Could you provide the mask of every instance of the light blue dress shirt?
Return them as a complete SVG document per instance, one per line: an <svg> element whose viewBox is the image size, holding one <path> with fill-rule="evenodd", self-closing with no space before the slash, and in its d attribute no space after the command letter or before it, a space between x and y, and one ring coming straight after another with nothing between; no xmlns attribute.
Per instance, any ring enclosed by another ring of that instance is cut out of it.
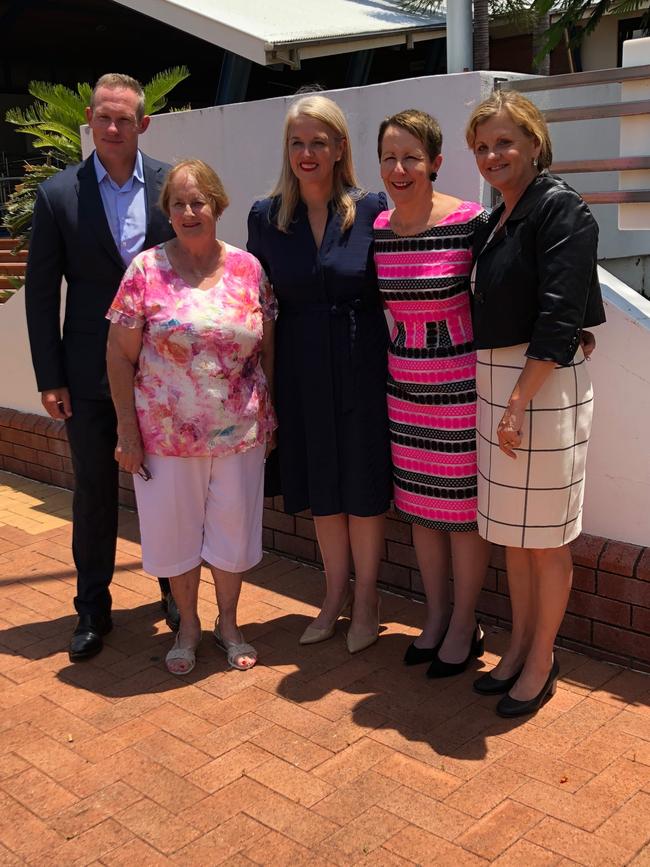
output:
<svg viewBox="0 0 650 867"><path fill-rule="evenodd" d="M107 221L118 251L127 268L133 258L143 249L147 226L146 197L142 156L138 149L133 173L123 186L119 186L114 182L101 162L96 152L94 154L94 163L97 179Z"/></svg>

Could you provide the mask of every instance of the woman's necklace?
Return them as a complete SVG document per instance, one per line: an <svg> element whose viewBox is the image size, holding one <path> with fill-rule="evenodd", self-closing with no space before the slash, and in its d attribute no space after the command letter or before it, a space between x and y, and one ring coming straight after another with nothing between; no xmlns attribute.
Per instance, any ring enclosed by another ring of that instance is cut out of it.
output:
<svg viewBox="0 0 650 867"><path fill-rule="evenodd" d="M175 247L173 248L174 256L181 270L190 276L190 282L195 283L199 285L203 280L216 274L221 266L222 260L223 248L221 242L215 242L217 247L212 256L202 264L181 248L177 241Z"/></svg>

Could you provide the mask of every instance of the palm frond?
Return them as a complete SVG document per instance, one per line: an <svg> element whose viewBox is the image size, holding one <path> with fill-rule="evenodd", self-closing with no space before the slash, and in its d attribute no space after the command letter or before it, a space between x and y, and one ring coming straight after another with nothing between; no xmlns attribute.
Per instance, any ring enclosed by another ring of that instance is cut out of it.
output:
<svg viewBox="0 0 650 867"><path fill-rule="evenodd" d="M17 132L34 136L33 147L41 149L47 149L47 156L57 156L66 164L73 164L79 161L80 157L80 148L66 139L66 138L55 133L50 133L33 130L25 130L19 129Z"/></svg>
<svg viewBox="0 0 650 867"><path fill-rule="evenodd" d="M531 6L530 0L491 0L490 5L490 17L492 20L496 18L503 18L516 27L523 29L529 28L532 26L536 16Z"/></svg>
<svg viewBox="0 0 650 867"><path fill-rule="evenodd" d="M85 106L82 102L80 96L69 88L63 85L39 81L30 81L28 89L30 94L48 106L70 117L84 117L84 112Z"/></svg>
<svg viewBox="0 0 650 867"><path fill-rule="evenodd" d="M24 248L28 242L37 187L45 180L60 171L58 167L46 164L25 164L25 175L23 181L17 185L3 209L1 224L17 242L13 252Z"/></svg>
<svg viewBox="0 0 650 867"><path fill-rule="evenodd" d="M39 124L44 121L46 117L44 104L39 103L35 103L25 108L16 107L8 109L5 115L5 120L9 123L21 126L34 126Z"/></svg>
<svg viewBox="0 0 650 867"><path fill-rule="evenodd" d="M177 66L163 71L154 76L144 87L145 97L145 114L151 114L156 113L162 110L167 103L166 97L169 92L190 75L189 69L185 66Z"/></svg>
<svg viewBox="0 0 650 867"><path fill-rule="evenodd" d="M74 144L80 149L81 145L81 137L78 131L79 127L70 128L66 125L55 120L49 120L39 124L39 130L45 132L52 132L56 133L65 139ZM29 133L33 133L33 130L25 130Z"/></svg>
<svg viewBox="0 0 650 867"><path fill-rule="evenodd" d="M417 14L432 15L442 11L443 4L442 0L399 0L399 5L406 10Z"/></svg>
<svg viewBox="0 0 650 867"><path fill-rule="evenodd" d="M89 106L91 101L93 87L89 83L83 82L85 83L77 83L77 89L80 100L84 107Z"/></svg>

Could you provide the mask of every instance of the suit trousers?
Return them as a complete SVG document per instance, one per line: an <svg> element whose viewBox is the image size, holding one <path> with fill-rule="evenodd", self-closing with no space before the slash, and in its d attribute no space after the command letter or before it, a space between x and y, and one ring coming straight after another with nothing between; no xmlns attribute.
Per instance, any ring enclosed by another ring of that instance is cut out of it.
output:
<svg viewBox="0 0 650 867"><path fill-rule="evenodd" d="M77 594L73 602L78 613L99 616L109 615L111 608L110 585L114 571L118 521L118 465L114 456L117 439L117 419L111 399L88 400L72 397L72 416L65 421L75 477L75 489L73 497L73 556L77 571ZM163 596L171 592L168 578L158 578Z"/></svg>
<svg viewBox="0 0 650 867"><path fill-rule="evenodd" d="M111 399L88 400L72 397L72 416L65 421L75 477L75 487L73 499L73 556L77 571L77 594L73 602L78 613L99 616L110 615L111 599L109 587L114 572L118 518L118 465L114 456L117 439L117 419Z"/></svg>

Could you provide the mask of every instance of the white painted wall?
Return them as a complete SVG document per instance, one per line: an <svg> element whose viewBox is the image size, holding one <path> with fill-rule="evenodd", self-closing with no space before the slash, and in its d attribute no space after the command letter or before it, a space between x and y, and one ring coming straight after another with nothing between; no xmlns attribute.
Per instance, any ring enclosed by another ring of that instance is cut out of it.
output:
<svg viewBox="0 0 650 867"><path fill-rule="evenodd" d="M605 272L601 273L609 323L598 330L598 347L591 367L597 401L589 464L584 531L643 545L650 540L650 465L647 442L650 420L650 303ZM247 214L253 200L267 193L279 171L281 130L288 99L282 98L154 117L141 145L150 155L171 161L184 157L201 157L214 166L221 175L232 202L219 226L220 236L233 244L245 244ZM492 89L492 76L481 72L418 79L332 92L350 121L354 157L362 184L375 191L381 188L377 165L376 130L382 117L405 107L420 107L438 116L443 126L445 159L437 184L442 190L470 199L489 202L490 192L480 179L464 141L464 127L472 107ZM22 292L0 307L0 363L5 374L0 382L0 405L27 411L41 412L28 354ZM557 157L568 160L570 146L593 157L618 152L618 125L611 135L611 151L603 150L600 133L587 132L576 144L571 141L572 130L555 137L561 148ZM89 137L84 131L84 150L89 153ZM641 233L618 233L628 238Z"/></svg>
<svg viewBox="0 0 650 867"><path fill-rule="evenodd" d="M594 420L588 458L583 530L590 533L642 545L650 545L650 302L600 267L599 272L608 322L596 329L597 347L590 363L590 372L594 383L595 401Z"/></svg>
<svg viewBox="0 0 650 867"><path fill-rule="evenodd" d="M584 41L581 48L582 67L584 71L617 67L618 29L619 18L612 15L605 15L595 29Z"/></svg>
<svg viewBox="0 0 650 867"><path fill-rule="evenodd" d="M25 412L45 414L41 404L31 363L25 317L25 309L24 290L13 294L10 299L0 306L0 367L2 374L0 381L0 406L7 407Z"/></svg>

